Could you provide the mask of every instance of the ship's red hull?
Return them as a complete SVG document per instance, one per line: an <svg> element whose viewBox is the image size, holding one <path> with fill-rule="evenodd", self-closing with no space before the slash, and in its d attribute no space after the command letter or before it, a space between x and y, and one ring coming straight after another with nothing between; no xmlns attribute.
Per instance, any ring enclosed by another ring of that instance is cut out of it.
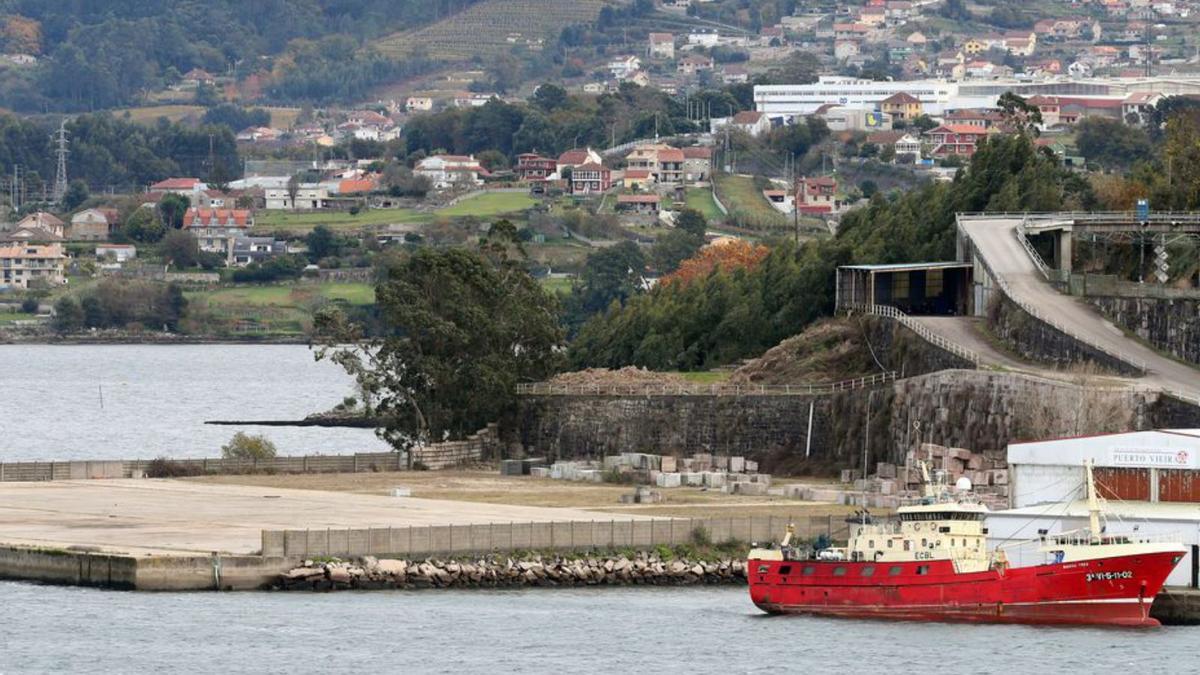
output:
<svg viewBox="0 0 1200 675"><path fill-rule="evenodd" d="M959 574L949 560L891 563L749 560L747 571L752 602L768 613L797 613L864 618L1005 623L1157 626L1158 621L1148 616L1153 600L1182 554L1170 551L1118 556L1093 560Z"/></svg>

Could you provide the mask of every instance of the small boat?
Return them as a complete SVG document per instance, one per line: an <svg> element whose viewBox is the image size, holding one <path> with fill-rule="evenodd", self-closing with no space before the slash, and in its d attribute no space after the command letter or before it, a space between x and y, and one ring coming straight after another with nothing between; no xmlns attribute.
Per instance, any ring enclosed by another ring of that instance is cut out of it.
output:
<svg viewBox="0 0 1200 675"><path fill-rule="evenodd" d="M1034 540L1004 543L989 552L985 522L989 510L974 497L969 480L961 478L953 488L947 485L944 472L936 472L933 480L926 464L919 463L925 486L917 502L897 508L895 517L880 521L864 511L852 519L847 547L793 547L791 524L779 546L750 550L747 571L751 601L764 612L909 620L1004 623L1156 626L1160 623L1149 615L1154 598L1186 550L1179 537L1111 534L1100 523L1102 510L1089 460L1085 468L1090 527L1056 534L1041 534ZM1036 545L1046 558L1041 565L1011 566L1004 551L1015 545Z"/></svg>

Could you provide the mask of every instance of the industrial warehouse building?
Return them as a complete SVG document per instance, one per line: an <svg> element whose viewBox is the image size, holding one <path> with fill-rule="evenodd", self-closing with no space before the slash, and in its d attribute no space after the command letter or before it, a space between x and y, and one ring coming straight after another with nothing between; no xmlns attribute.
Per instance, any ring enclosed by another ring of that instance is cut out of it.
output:
<svg viewBox="0 0 1200 675"><path fill-rule="evenodd" d="M988 515L989 546L1036 537L1040 533L1058 533L1088 526L1084 461L1092 460L1098 493L1107 500L1106 511L1109 533L1136 532L1140 535L1178 535L1190 551L1166 581L1170 585L1200 587L1200 448L1200 429L1132 432L1010 444L1008 450L1012 509ZM1033 544L1005 550L1015 564L1035 564L1044 560Z"/></svg>

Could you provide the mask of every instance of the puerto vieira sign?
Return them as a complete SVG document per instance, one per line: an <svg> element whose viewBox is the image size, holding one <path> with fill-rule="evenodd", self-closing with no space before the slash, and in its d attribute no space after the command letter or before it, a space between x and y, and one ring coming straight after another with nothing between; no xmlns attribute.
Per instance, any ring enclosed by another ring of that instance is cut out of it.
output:
<svg viewBox="0 0 1200 675"><path fill-rule="evenodd" d="M1190 451L1184 450L1144 449L1128 448L1113 448L1110 452L1111 465L1116 466L1180 468L1189 466L1191 462Z"/></svg>

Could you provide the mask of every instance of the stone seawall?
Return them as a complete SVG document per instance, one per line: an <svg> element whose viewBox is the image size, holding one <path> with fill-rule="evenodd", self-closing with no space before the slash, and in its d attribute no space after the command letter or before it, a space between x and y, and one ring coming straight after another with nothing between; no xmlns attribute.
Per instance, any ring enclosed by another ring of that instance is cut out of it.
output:
<svg viewBox="0 0 1200 675"><path fill-rule="evenodd" d="M810 436L809 419L812 412L812 443L817 446L827 445L830 408L828 397L801 395L659 395L632 397L579 395L573 396L524 396L516 425L517 436L527 455L545 456L551 459L597 458L622 452L651 451L663 454L703 452L740 455L761 459L772 452L802 453Z"/></svg>
<svg viewBox="0 0 1200 675"><path fill-rule="evenodd" d="M893 389L885 386L826 394L661 395L639 396L560 395L523 396L518 414L508 429L527 456L545 456L552 459L597 458L605 455L641 451L669 454L713 453L745 456L760 462L765 472L833 470L862 448L864 435L872 436L872 445L879 446L889 438L886 426L863 418L868 406L876 419L889 407ZM893 371L908 376L954 368L971 368L974 364L926 342L903 325L889 319L867 316L858 319L881 371Z"/></svg>
<svg viewBox="0 0 1200 675"><path fill-rule="evenodd" d="M1061 368L1065 368L1082 363L1092 363L1106 370L1125 375L1138 376L1143 373L1137 368L1073 337L1039 319L1032 316L1006 296L998 293L993 295L987 310L987 323L991 331L1013 351L1035 361Z"/></svg>
<svg viewBox="0 0 1200 675"><path fill-rule="evenodd" d="M536 556L526 559L492 556L461 560L407 560L363 558L348 562L334 561L321 563L309 561L280 575L272 588L283 590L482 588L667 585L745 584L746 562L740 557L728 556L706 560L690 557L663 557L659 552L644 552L628 555L586 555L567 557Z"/></svg>
<svg viewBox="0 0 1200 675"><path fill-rule="evenodd" d="M1200 300L1190 299L1175 299L1093 296L1085 299L1116 325L1137 335L1158 349L1193 364L1200 364Z"/></svg>
<svg viewBox="0 0 1200 675"><path fill-rule="evenodd" d="M760 461L765 471L831 471L835 469L872 467L878 462L902 463L907 452L925 441L980 451L1003 450L1012 441L1154 428L1200 426L1200 405L1154 392L1121 387L1095 386L1084 378L1054 379L1015 373L972 370L946 370L896 381L890 386L811 397L608 397L578 396L533 397L523 401L522 442L527 455L572 458L635 451L674 454L706 452L739 454ZM810 405L813 412L811 443L807 431Z"/></svg>

